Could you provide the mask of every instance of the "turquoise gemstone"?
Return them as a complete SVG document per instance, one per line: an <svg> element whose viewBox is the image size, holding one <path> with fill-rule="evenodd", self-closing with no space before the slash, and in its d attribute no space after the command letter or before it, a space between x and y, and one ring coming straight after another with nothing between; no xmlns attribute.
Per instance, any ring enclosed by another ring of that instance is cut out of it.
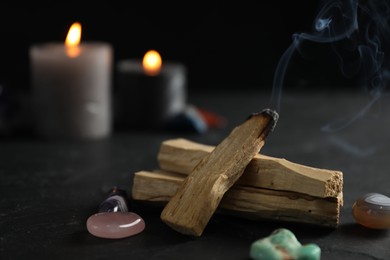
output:
<svg viewBox="0 0 390 260"><path fill-rule="evenodd" d="M315 244L311 244L303 245L299 242L294 234L288 229L280 228L272 232L270 236L257 240L251 244L250 251L250 258L254 260L282 260L286 259L297 260L319 260L321 255L321 250L319 246Z"/></svg>

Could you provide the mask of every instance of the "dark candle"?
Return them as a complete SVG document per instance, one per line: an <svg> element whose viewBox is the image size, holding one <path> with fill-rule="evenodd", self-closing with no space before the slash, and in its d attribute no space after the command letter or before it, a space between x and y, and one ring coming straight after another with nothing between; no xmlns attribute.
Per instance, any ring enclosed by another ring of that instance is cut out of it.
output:
<svg viewBox="0 0 390 260"><path fill-rule="evenodd" d="M118 125L125 127L136 128L162 128L175 116L183 112L185 108L187 91L186 89L187 81L186 75L187 71L184 65L176 62L162 61L158 53L154 52L158 56L150 58L153 64L147 64L147 57L148 53L145 55L144 60L122 60L117 65L117 85L115 91L115 112Z"/></svg>

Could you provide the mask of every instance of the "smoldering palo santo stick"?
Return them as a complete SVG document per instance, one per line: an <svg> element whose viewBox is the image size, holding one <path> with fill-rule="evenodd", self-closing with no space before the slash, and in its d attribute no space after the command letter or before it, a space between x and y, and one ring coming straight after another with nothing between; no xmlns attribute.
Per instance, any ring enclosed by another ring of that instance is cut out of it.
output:
<svg viewBox="0 0 390 260"><path fill-rule="evenodd" d="M211 153L204 157L189 175L185 179L177 191L164 208L160 216L162 221L175 230L186 235L201 236L207 224L217 208L224 194L238 179L242 174L245 168L255 155L259 153L268 135L274 128L279 116L275 111L269 109L265 109L261 112L252 114L240 125L235 127L227 137L213 149Z"/></svg>

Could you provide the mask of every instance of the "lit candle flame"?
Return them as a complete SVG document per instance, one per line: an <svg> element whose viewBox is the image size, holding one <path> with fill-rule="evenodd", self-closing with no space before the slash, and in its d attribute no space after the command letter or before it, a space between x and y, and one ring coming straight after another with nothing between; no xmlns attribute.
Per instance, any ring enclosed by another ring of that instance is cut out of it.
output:
<svg viewBox="0 0 390 260"><path fill-rule="evenodd" d="M146 74L152 76L158 75L160 72L162 64L162 60L160 55L157 51L153 50L149 50L144 56L143 61L143 67Z"/></svg>
<svg viewBox="0 0 390 260"><path fill-rule="evenodd" d="M79 48L81 37L81 24L77 22L73 23L69 30L65 41L66 51L68 56L72 58L77 57L80 53L80 46Z"/></svg>

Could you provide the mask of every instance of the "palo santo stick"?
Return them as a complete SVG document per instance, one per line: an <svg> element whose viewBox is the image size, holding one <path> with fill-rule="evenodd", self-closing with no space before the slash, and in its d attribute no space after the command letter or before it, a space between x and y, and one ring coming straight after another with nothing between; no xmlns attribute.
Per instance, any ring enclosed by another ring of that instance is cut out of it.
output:
<svg viewBox="0 0 390 260"><path fill-rule="evenodd" d="M231 214L239 217L257 220L272 220L302 223L334 228L338 226L339 220L340 209L342 205L342 192L335 198L318 198L294 192L280 191L249 187L234 184L225 194L220 203L217 212ZM132 199L140 201L166 203L175 193L178 190L186 175L163 171L157 171L153 172L147 171L139 171L134 174L132 190Z"/></svg>
<svg viewBox="0 0 390 260"><path fill-rule="evenodd" d="M237 183L247 186L252 186L261 188L290 191L306 194L316 197L338 197L343 188L343 174L339 171L315 168L291 162L284 159L257 154L248 165ZM201 144L184 139L180 138L163 141L157 157L160 169L185 174L191 173L200 160L213 151L214 146L210 146Z"/></svg>
<svg viewBox="0 0 390 260"><path fill-rule="evenodd" d="M217 208L224 194L237 180L242 174L245 168L252 158L260 151L269 132L273 130L278 118L278 114L270 109L266 109L259 113L253 114L239 126L235 127L231 133L218 145L214 148L212 152L205 156L183 182L178 190L164 208L160 216L162 221L178 232L189 235L200 236L211 217Z"/></svg>

